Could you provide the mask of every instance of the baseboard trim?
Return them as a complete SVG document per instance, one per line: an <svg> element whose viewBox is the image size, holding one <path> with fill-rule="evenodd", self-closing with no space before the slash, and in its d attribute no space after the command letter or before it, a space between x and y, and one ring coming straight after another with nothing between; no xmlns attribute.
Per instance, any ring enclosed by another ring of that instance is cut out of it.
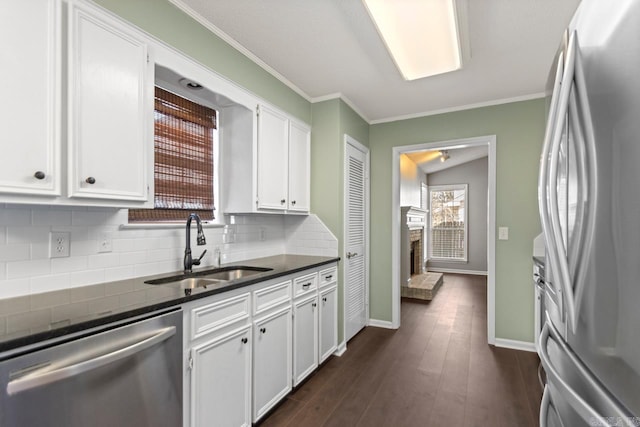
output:
<svg viewBox="0 0 640 427"><path fill-rule="evenodd" d="M487 271L465 270L459 269L437 268L427 268L427 272L431 272L450 273L461 274L478 275L487 276L488 272Z"/></svg>
<svg viewBox="0 0 640 427"><path fill-rule="evenodd" d="M370 326L388 329L396 329L398 328L394 328L392 322L388 321L384 321L376 319L369 319L368 326Z"/></svg>
<svg viewBox="0 0 640 427"><path fill-rule="evenodd" d="M345 341L344 341L339 344L333 355L339 357L343 355L346 351L347 349L347 345Z"/></svg>
<svg viewBox="0 0 640 427"><path fill-rule="evenodd" d="M537 352L534 342L529 342L513 340L499 338L495 338L495 346L498 347L511 349L532 352Z"/></svg>

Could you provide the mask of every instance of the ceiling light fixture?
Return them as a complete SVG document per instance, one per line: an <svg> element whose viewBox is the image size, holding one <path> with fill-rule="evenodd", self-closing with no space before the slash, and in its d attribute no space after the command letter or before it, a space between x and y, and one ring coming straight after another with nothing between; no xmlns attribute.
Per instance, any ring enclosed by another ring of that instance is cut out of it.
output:
<svg viewBox="0 0 640 427"><path fill-rule="evenodd" d="M443 150L441 151L440 152L440 161L443 162L444 162L450 158L449 153L448 155L448 150Z"/></svg>
<svg viewBox="0 0 640 427"><path fill-rule="evenodd" d="M401 1L379 0L362 0L397 67L405 80L413 80L461 69L462 65L459 29L455 0L407 0Z"/></svg>

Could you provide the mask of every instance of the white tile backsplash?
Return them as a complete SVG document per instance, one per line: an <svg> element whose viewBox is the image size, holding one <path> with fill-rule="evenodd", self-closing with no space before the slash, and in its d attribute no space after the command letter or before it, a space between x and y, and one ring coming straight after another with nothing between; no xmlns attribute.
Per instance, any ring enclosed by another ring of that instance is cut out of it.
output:
<svg viewBox="0 0 640 427"><path fill-rule="evenodd" d="M121 228L120 224L127 224L127 209L6 205L0 205L0 298L12 297L182 270L185 239L184 224L173 228ZM191 240L193 256L198 256L207 248L201 267L215 265L215 248L221 248L221 263L238 263L244 260L287 253L332 256L337 256L337 240L315 215L303 216L253 215L234 215L226 217L228 225L223 227L204 227L207 245L200 247L196 245L196 227L193 223ZM67 231L71 232L70 257L49 259L49 235L50 231ZM112 252L98 253L98 241L105 232L109 232L112 239ZM225 243L225 233L236 235L233 243Z"/></svg>

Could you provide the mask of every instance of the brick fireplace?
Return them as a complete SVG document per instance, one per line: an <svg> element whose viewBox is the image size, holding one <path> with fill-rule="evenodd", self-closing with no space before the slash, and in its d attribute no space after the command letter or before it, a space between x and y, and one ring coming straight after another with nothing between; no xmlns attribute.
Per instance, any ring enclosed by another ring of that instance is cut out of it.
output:
<svg viewBox="0 0 640 427"><path fill-rule="evenodd" d="M409 231L410 243L410 253L409 257L410 267L410 276L423 273L423 263L422 261L423 247L424 229L414 229Z"/></svg>
<svg viewBox="0 0 640 427"><path fill-rule="evenodd" d="M426 211L416 207L408 206L403 206L401 209L401 240L400 244L401 268L401 286L407 286L412 276L425 273L424 262L424 254L426 246L425 236L426 218Z"/></svg>

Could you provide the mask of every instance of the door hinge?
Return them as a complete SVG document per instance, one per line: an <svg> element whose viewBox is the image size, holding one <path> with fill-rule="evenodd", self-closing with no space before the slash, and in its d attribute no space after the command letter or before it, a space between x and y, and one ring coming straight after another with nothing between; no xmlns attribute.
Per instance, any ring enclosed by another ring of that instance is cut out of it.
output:
<svg viewBox="0 0 640 427"><path fill-rule="evenodd" d="M260 105L258 104L256 108L256 113L258 117L260 114Z"/></svg>
<svg viewBox="0 0 640 427"><path fill-rule="evenodd" d="M148 53L146 56L147 63L151 62L150 61L150 57Z"/></svg>
<svg viewBox="0 0 640 427"><path fill-rule="evenodd" d="M188 362L188 370L193 370L194 363L192 355L192 354L190 351Z"/></svg>

